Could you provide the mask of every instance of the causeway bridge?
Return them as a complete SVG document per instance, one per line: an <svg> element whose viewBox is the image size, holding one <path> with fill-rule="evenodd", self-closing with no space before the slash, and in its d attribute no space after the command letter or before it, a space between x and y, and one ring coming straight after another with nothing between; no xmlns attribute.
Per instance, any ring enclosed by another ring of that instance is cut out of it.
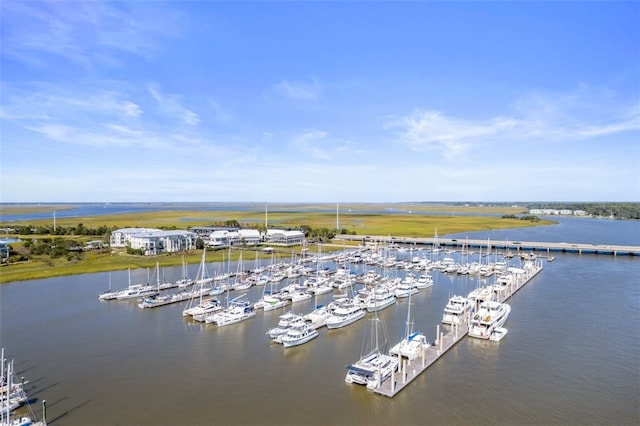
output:
<svg viewBox="0 0 640 426"><path fill-rule="evenodd" d="M640 256L640 246L607 245L559 242L536 242L514 241L484 240L472 239L430 238L381 236L365 236L340 234L335 236L334 240L340 240L359 241L364 244L377 242L386 243L425 245L433 247L438 246L445 249L482 249L487 251L494 249L517 253L544 252L548 255L552 253L565 253L588 254L622 256Z"/></svg>

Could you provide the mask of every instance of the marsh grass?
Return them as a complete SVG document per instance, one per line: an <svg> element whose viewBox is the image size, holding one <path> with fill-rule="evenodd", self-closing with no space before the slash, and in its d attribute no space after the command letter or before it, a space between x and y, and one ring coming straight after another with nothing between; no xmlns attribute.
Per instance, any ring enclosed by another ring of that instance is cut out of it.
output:
<svg viewBox="0 0 640 426"><path fill-rule="evenodd" d="M498 216L438 215L416 214L417 209L411 204L404 212L377 214L339 213L339 227L357 235L372 236L433 237L437 228L438 236L455 233L546 225L556 223L551 221L530 222L517 219L504 219ZM162 267L181 265L182 253L153 256L138 256L115 252L94 252L88 251L83 253L81 259L69 261L65 258L52 259L47 256L35 257L29 261L0 266L0 283L68 275L116 270L153 267L158 261ZM196 211L171 210L128 214L57 219L58 226L76 226L80 223L89 228L104 226L121 228L126 227L162 227L184 229L196 226L207 226L234 219L243 224L264 224L264 212L238 211ZM269 211L268 216L269 228L296 228L302 226L336 229L336 213L296 210L292 208L285 211ZM207 262L219 262L228 257L227 250L207 251ZM484 207L477 213L514 214L514 209ZM194 251L185 254L186 261L191 264L200 262L202 251ZM255 248L244 251L243 260L247 262L255 260ZM300 247L281 249L281 256L287 256L294 252L300 253ZM82 241L99 239L95 236L64 236ZM323 251L338 250L344 246L340 244L335 246L323 245ZM50 220L36 220L27 222L34 226L50 223ZM458 206L441 206L442 211L452 211ZM232 260L238 260L239 250L232 250ZM50 235L33 236L29 238L55 238ZM7 227L23 225L28 223L2 224ZM464 212L469 213L471 208L463 208ZM434 206L429 206L427 210L432 211ZM8 238L16 235L3 235ZM310 246L312 253L316 249Z"/></svg>

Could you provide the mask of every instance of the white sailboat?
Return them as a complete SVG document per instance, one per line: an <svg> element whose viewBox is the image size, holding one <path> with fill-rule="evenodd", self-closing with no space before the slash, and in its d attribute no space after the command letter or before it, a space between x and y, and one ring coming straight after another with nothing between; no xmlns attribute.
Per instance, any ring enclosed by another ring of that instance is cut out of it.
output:
<svg viewBox="0 0 640 426"><path fill-rule="evenodd" d="M46 410L45 401L43 401L43 420L39 421L33 420L33 413L29 406L30 415L23 415L12 418L11 413L23 404L29 404L28 398L21 384L14 384L13 380L14 376L14 361L7 362L6 373L5 375L5 365L4 348L2 348L1 363L0 387L4 390L0 395L0 426L46 426L46 421L45 416Z"/></svg>
<svg viewBox="0 0 640 426"><path fill-rule="evenodd" d="M131 285L131 279L130 270L128 271L129 277L129 284L128 288L119 292L115 297L116 300L126 300L142 298L150 296L159 293L157 286L150 285L148 282L145 284L137 284Z"/></svg>
<svg viewBox="0 0 640 426"><path fill-rule="evenodd" d="M115 299L119 292L120 291L113 291L112 288L111 278L111 274L109 272L109 277L108 282L109 280L109 285L108 290L100 294L98 297L99 300L110 300Z"/></svg>
<svg viewBox="0 0 640 426"><path fill-rule="evenodd" d="M201 264L196 282L201 291L195 293L187 306L183 311L183 316L191 316L195 319L200 319L204 320L204 316L222 309L222 308L218 300L213 297L205 299L205 295L214 296L220 293L213 286L213 280L208 275L206 268L206 249L203 250ZM211 289L207 292L202 291L204 289Z"/></svg>
<svg viewBox="0 0 640 426"><path fill-rule="evenodd" d="M369 329L365 328L361 353L361 358L355 363L347 366L347 372L345 378L345 383L352 383L364 385L369 389L374 389L378 387L395 372L398 370L399 362L398 358L387 353L387 344L386 331L383 324L377 315L377 309L372 318L368 321Z"/></svg>
<svg viewBox="0 0 640 426"><path fill-rule="evenodd" d="M184 255L182 255L182 274L181 279L179 279L176 283L178 288L185 288L190 286L194 284L194 280L190 278L189 279L188 270L188 266L186 262L185 261Z"/></svg>
<svg viewBox="0 0 640 426"><path fill-rule="evenodd" d="M388 354L398 357L398 356L405 357L412 360L419 356L429 345L426 339L425 335L413 329L414 325L413 319L411 315L411 296L409 296L407 313L407 317L405 321L405 328L402 340L391 348Z"/></svg>

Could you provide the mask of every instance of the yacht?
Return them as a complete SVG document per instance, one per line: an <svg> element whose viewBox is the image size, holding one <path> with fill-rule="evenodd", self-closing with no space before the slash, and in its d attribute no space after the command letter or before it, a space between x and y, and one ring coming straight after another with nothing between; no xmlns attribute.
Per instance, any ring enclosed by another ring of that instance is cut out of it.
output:
<svg viewBox="0 0 640 426"><path fill-rule="evenodd" d="M455 295L450 298L445 307L444 310L442 322L445 324L458 325L465 321L473 305L469 299L465 297L457 295Z"/></svg>
<svg viewBox="0 0 640 426"><path fill-rule="evenodd" d="M280 319L276 327L269 329L266 333L274 342L278 343L282 343L281 338L284 335L293 327L298 326L304 324L305 321L303 315L297 314L290 312L288 312L280 316Z"/></svg>
<svg viewBox="0 0 640 426"><path fill-rule="evenodd" d="M365 300L364 304L368 312L372 312L386 308L396 303L396 297L394 293L386 287L381 285L379 285L370 292Z"/></svg>
<svg viewBox="0 0 640 426"><path fill-rule="evenodd" d="M509 304L493 301L484 301L480 306L478 310L472 318L468 334L469 336L484 339L489 339L496 329L502 327L507 320L511 309Z"/></svg>
<svg viewBox="0 0 640 426"><path fill-rule="evenodd" d="M277 293L278 294L265 294L261 300L256 303L256 307L261 308L265 311L274 310L286 306L291 303L291 299L285 299L281 294Z"/></svg>
<svg viewBox="0 0 640 426"><path fill-rule="evenodd" d="M220 327L236 323L255 317L256 313L253 304L247 301L242 301L235 299L237 300L232 301L228 307L220 312L216 313L205 318L205 323L214 323Z"/></svg>
<svg viewBox="0 0 640 426"><path fill-rule="evenodd" d="M415 285L419 289L424 289L433 286L434 283L431 275L427 273L423 274L421 274L418 278Z"/></svg>
<svg viewBox="0 0 640 426"><path fill-rule="evenodd" d="M222 306L218 300L214 297L215 298L211 298L203 300L197 305L183 310L183 316L191 316L195 319L196 317L201 318L204 314L205 316L222 310Z"/></svg>
<svg viewBox="0 0 640 426"><path fill-rule="evenodd" d="M416 294L419 290L416 285L418 280L412 280L410 281L406 280L402 280L396 288L394 293L397 298L401 298L408 297L413 294Z"/></svg>
<svg viewBox="0 0 640 426"><path fill-rule="evenodd" d="M300 326L295 326L289 329L285 335L281 337L281 341L285 348L301 345L310 341L319 336L319 331L310 325L311 324L304 323Z"/></svg>
<svg viewBox="0 0 640 426"><path fill-rule="evenodd" d="M347 299L340 302L327 319L325 325L330 329L340 328L349 325L358 320L364 318L366 312L363 307L362 307L351 300Z"/></svg>
<svg viewBox="0 0 640 426"><path fill-rule="evenodd" d="M414 331L404 338L398 343L390 349L389 354L396 357L400 356L412 360L418 357L424 350L430 346L426 339L426 336L420 332Z"/></svg>
<svg viewBox="0 0 640 426"><path fill-rule="evenodd" d="M317 305L315 309L311 312L305 315L304 314L304 318L312 327L317 329L321 327L326 325L326 321L332 315L332 310L327 306L321 305Z"/></svg>
<svg viewBox="0 0 640 426"><path fill-rule="evenodd" d="M138 284L130 286L126 289L121 291L116 295L115 300L126 300L143 298L159 294L159 292L156 286L145 284Z"/></svg>

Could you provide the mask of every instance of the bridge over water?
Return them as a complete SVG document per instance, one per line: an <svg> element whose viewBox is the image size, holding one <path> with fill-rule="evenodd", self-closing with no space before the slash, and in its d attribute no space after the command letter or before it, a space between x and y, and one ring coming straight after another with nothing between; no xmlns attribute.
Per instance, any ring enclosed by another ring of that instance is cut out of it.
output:
<svg viewBox="0 0 640 426"><path fill-rule="evenodd" d="M342 240L359 241L363 243L371 243L375 242L423 245L454 249L464 249L475 248L485 250L496 249L519 253L535 252L556 253L567 253L608 255L619 256L640 256L640 246L604 245L594 244L572 243L509 241L467 239L433 238L402 237L386 236L372 236L344 235L340 234L335 236L335 240Z"/></svg>

